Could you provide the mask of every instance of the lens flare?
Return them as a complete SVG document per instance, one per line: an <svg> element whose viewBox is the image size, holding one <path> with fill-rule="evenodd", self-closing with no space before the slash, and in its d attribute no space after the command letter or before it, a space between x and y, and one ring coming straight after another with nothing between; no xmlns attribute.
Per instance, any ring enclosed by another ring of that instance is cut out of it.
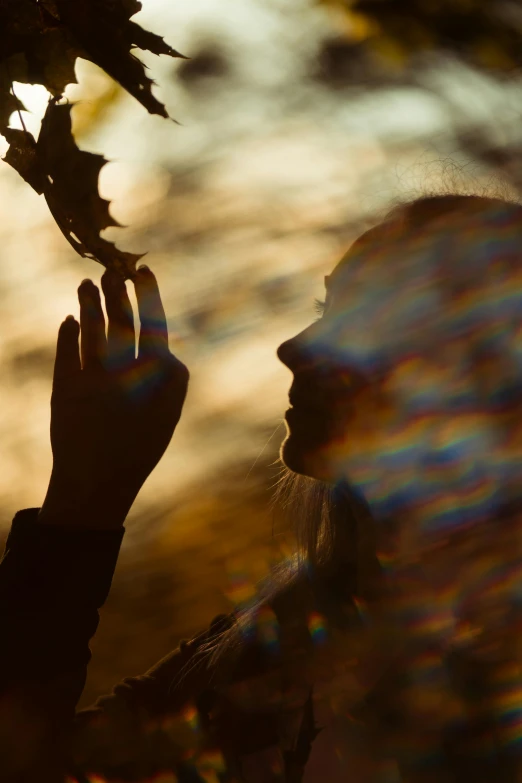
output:
<svg viewBox="0 0 522 783"><path fill-rule="evenodd" d="M315 645L321 645L327 640L327 623L326 618L317 611L314 611L309 614L307 622L309 632Z"/></svg>
<svg viewBox="0 0 522 783"><path fill-rule="evenodd" d="M277 653L279 650L279 640L280 634L278 621L274 612L269 606L263 605L258 609L256 620L257 636L262 645L271 653Z"/></svg>

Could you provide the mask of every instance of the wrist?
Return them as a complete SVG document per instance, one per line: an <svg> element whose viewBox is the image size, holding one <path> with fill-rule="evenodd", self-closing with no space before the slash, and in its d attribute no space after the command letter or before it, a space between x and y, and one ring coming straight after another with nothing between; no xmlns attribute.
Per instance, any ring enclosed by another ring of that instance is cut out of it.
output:
<svg viewBox="0 0 522 783"><path fill-rule="evenodd" d="M122 527L137 493L129 492L127 488L117 489L113 486L102 486L82 487L60 480L57 476L52 476L44 502L40 511L38 520L40 524L44 524L91 529L117 529Z"/></svg>

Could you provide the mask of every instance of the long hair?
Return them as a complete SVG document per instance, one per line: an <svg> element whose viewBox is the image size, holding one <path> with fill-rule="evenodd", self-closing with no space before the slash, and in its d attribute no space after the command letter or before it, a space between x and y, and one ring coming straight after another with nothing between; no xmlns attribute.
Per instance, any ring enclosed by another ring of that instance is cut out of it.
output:
<svg viewBox="0 0 522 783"><path fill-rule="evenodd" d="M290 572L293 578L305 572L315 582L329 581L342 571L346 589L342 591L344 597L354 595L363 598L371 591L371 584L378 570L376 554L375 526L365 499L345 480L333 485L297 474L285 468L273 498L274 505L282 507L293 523L296 548Z"/></svg>
<svg viewBox="0 0 522 783"><path fill-rule="evenodd" d="M255 598L246 605L236 608L233 622L202 647L201 654L208 657L208 666L227 677L240 655L245 641L256 637L259 620L268 606L277 613L277 626L294 623L297 605L301 616L319 609L329 627L336 627L345 607L357 599L364 601L375 596L378 591L382 574L376 551L375 526L364 498L356 493L347 482L341 482L335 486L304 476L296 474L284 467L273 498L273 503L281 508L291 521L294 533L295 549L291 556L275 565L267 578L259 585ZM303 603L308 605L303 611Z"/></svg>

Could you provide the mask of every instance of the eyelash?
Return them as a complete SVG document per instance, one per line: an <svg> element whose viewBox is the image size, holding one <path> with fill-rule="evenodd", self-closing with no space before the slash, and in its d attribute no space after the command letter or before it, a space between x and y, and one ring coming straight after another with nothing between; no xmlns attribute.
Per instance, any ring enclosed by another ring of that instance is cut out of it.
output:
<svg viewBox="0 0 522 783"><path fill-rule="evenodd" d="M314 301L314 309L318 316L321 317L324 315L326 305L325 302L315 298Z"/></svg>

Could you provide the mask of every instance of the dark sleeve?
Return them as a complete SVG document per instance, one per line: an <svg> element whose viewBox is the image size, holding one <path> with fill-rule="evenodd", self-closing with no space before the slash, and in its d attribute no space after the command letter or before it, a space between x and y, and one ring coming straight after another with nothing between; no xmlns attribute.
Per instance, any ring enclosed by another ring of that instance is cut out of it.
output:
<svg viewBox="0 0 522 783"><path fill-rule="evenodd" d="M176 771L180 782L186 778L179 772L184 760L198 744L199 717L210 705L205 703L212 693L213 676L208 651L213 641L234 622L230 616L221 615L212 622L209 628L190 641L185 642L141 676L126 678L113 689L112 693L102 697L91 707L77 713L71 745L71 759L69 772L77 781L87 781L93 776L102 776L104 780L148 780L165 771Z"/></svg>
<svg viewBox="0 0 522 783"><path fill-rule="evenodd" d="M38 524L38 509L29 509L16 514L0 566L0 780L12 783L55 783L63 780L64 759L73 726L75 708L84 686L90 654L88 643L98 626L98 612L108 594L124 531L80 530Z"/></svg>

